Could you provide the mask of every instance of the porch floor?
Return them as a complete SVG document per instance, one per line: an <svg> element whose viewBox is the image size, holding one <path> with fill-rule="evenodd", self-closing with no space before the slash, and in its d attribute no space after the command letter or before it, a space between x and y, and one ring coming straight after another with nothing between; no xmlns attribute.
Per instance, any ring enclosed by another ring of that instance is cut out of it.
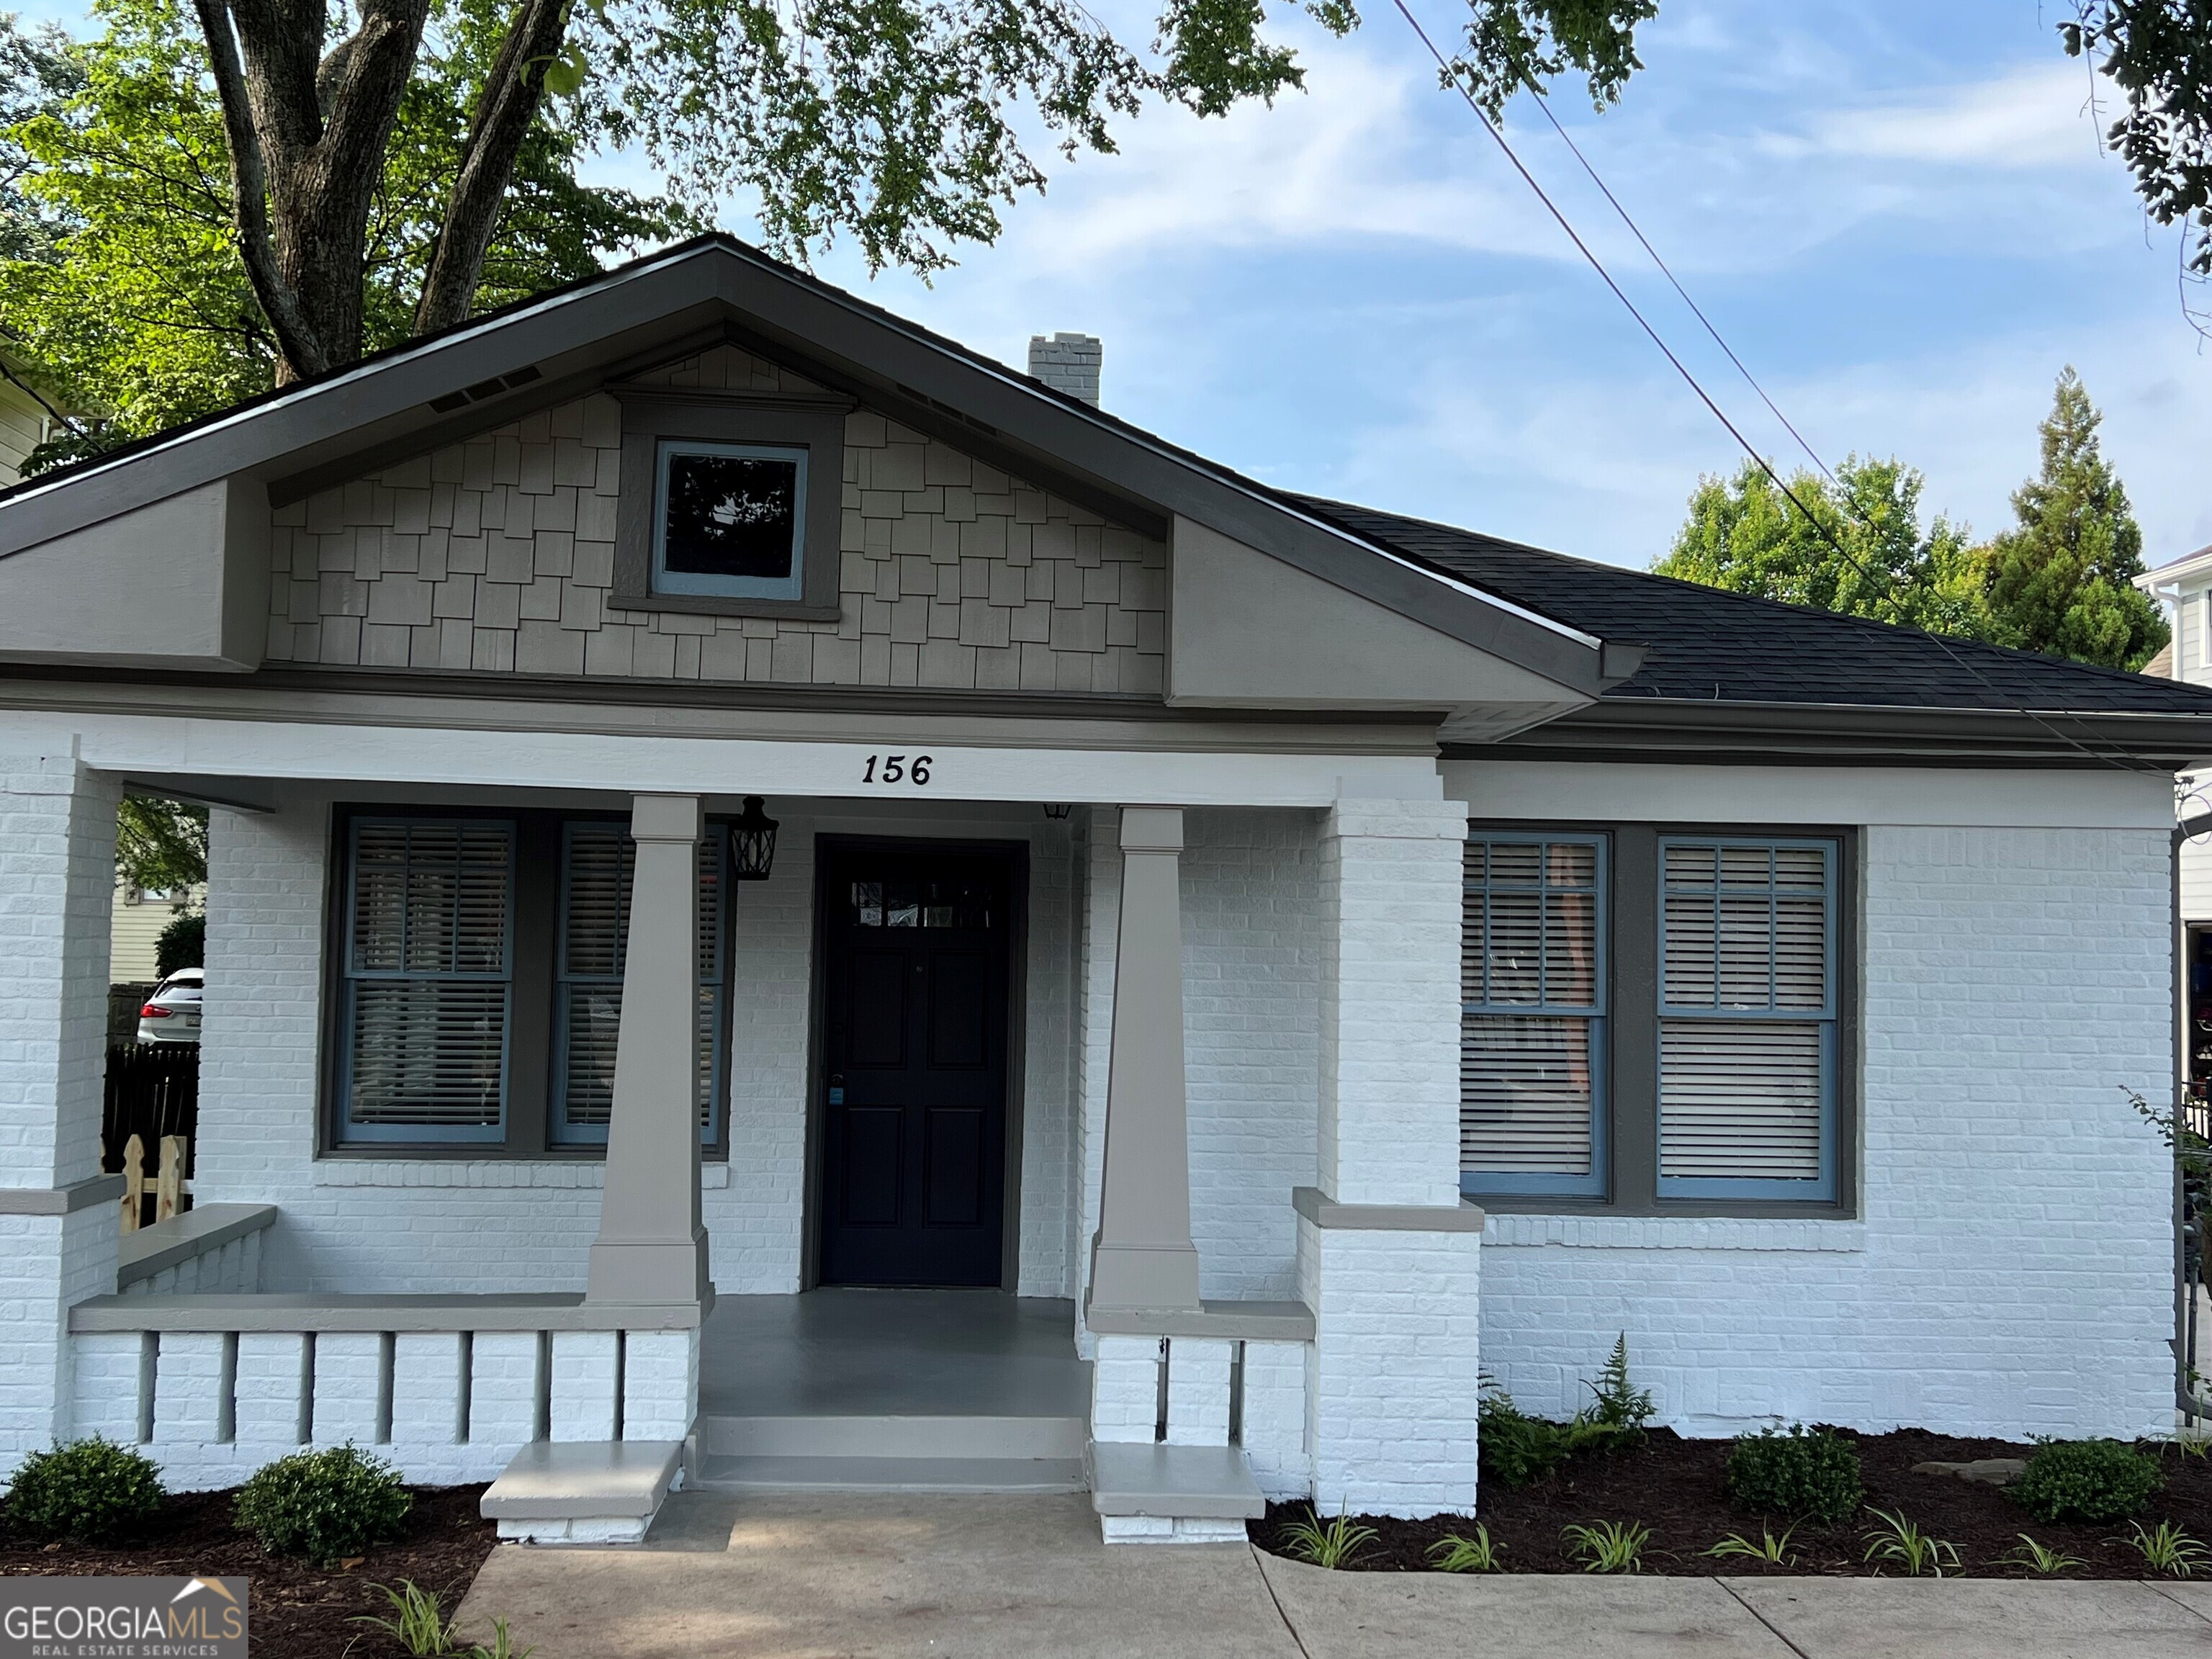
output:
<svg viewBox="0 0 2212 1659"><path fill-rule="evenodd" d="M733 1296L719 1298L702 1335L698 1484L726 1489L929 1491L1067 1491L1082 1489L1091 1369L1074 1352L1072 1302L1014 1297L989 1291L827 1289L795 1296Z"/></svg>
<svg viewBox="0 0 2212 1659"><path fill-rule="evenodd" d="M1066 1299L1019 1298L988 1290L879 1290L835 1288L789 1296L719 1297L702 1333L700 1399L702 1414L755 1416L1088 1416L1091 1368L1074 1352L1074 1304Z"/></svg>

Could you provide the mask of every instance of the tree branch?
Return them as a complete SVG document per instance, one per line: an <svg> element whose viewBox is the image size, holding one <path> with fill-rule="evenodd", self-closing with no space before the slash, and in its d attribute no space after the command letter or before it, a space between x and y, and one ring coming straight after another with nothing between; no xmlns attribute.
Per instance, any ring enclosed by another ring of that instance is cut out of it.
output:
<svg viewBox="0 0 2212 1659"><path fill-rule="evenodd" d="M466 319L518 157L542 101L545 71L562 46L568 14L568 0L529 0L508 30L478 101L470 140L448 201L444 223L434 246L413 322L419 335Z"/></svg>
<svg viewBox="0 0 2212 1659"><path fill-rule="evenodd" d="M296 289L283 277L271 233L268 202L268 169L253 117L252 102L240 60L227 0L195 0L221 104L231 161L234 219L248 278L276 337L280 355L280 380L312 375L331 366L326 344L309 321Z"/></svg>

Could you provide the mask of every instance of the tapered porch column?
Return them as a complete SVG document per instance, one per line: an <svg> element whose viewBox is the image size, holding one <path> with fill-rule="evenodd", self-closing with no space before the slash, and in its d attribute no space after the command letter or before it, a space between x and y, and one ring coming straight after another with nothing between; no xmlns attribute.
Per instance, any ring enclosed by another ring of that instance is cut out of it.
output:
<svg viewBox="0 0 2212 1659"><path fill-rule="evenodd" d="M1119 815L1123 868L1118 927L1099 1227L1094 1240L1091 1299L1093 1308L1164 1310L1199 1308L1199 1261L1191 1239L1181 943L1179 856L1183 845L1182 812L1180 808L1124 807Z"/></svg>
<svg viewBox="0 0 2212 1659"><path fill-rule="evenodd" d="M635 852L599 1231L590 1254L586 1300L652 1304L697 1302L712 1294L700 1196L700 1152L697 1114L697 844L702 830L702 805L696 796L642 794L635 797L631 832Z"/></svg>

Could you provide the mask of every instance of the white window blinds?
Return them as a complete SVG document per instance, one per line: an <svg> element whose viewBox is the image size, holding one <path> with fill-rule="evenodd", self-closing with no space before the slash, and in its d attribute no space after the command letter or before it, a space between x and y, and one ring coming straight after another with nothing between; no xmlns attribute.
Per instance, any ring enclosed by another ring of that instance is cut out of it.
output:
<svg viewBox="0 0 2212 1659"><path fill-rule="evenodd" d="M353 824L345 964L345 1112L350 1139L497 1139L502 1124L510 994L514 839L513 824L498 820L363 818Z"/></svg>
<svg viewBox="0 0 2212 1659"><path fill-rule="evenodd" d="M1832 1190L1834 1164L1832 1138L1835 1030L1835 844L1818 842L1663 839L1660 1022L1660 1179L1664 1190L1720 1196Z"/></svg>
<svg viewBox="0 0 2212 1659"><path fill-rule="evenodd" d="M1602 1190L1599 1137L1607 978L1604 962L1604 841L1601 838L1476 836L1467 846L1462 944L1462 1163L1470 1190L1563 1194Z"/></svg>
<svg viewBox="0 0 2212 1659"><path fill-rule="evenodd" d="M623 823L572 823L564 827L556 1014L555 1131L556 1139L569 1143L605 1141L611 1111L634 862L634 845ZM710 825L699 842L697 1060L700 1120L703 1136L714 1139L720 1060L724 956L726 833L720 825Z"/></svg>

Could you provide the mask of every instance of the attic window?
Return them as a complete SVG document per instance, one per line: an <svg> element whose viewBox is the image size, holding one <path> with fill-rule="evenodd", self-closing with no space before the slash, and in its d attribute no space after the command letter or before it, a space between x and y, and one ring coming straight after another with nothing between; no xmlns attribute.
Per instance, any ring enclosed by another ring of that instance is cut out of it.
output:
<svg viewBox="0 0 2212 1659"><path fill-rule="evenodd" d="M804 448L663 440L657 447L652 587L656 593L795 600L803 597L808 453Z"/></svg>

